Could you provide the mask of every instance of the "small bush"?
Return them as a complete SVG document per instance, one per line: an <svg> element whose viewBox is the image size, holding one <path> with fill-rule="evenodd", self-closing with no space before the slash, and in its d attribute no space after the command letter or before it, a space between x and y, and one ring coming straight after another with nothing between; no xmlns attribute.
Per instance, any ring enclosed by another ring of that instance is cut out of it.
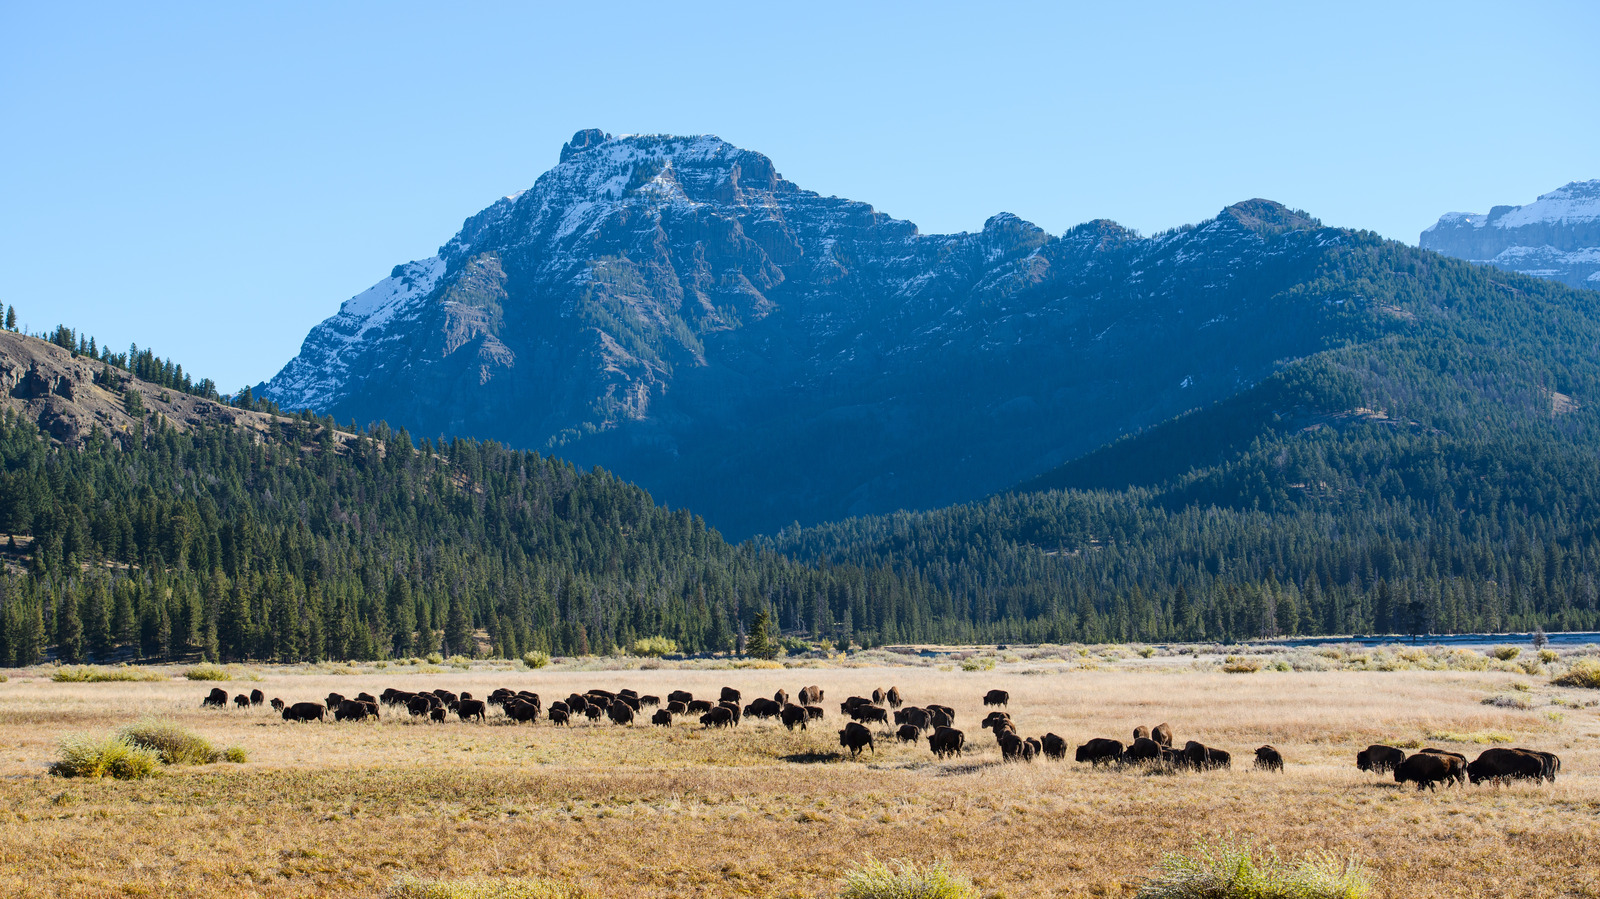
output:
<svg viewBox="0 0 1600 899"><path fill-rule="evenodd" d="M246 750L238 746L232 746L224 750L222 754L222 760L229 763L242 764L248 762L248 756Z"/></svg>
<svg viewBox="0 0 1600 899"><path fill-rule="evenodd" d="M968 672L986 671L993 670L996 666L996 661L992 658L982 658L974 657L962 661L960 665L961 670Z"/></svg>
<svg viewBox="0 0 1600 899"><path fill-rule="evenodd" d="M233 679L231 673L220 666L208 663L191 667L184 672L184 677L191 681L229 681Z"/></svg>
<svg viewBox="0 0 1600 899"><path fill-rule="evenodd" d="M84 666L64 666L53 672L51 679L55 682L88 683L113 682L154 682L168 680L165 676L158 673L128 668L106 668L86 665Z"/></svg>
<svg viewBox="0 0 1600 899"><path fill-rule="evenodd" d="M204 765L219 760L220 755L205 738L175 723L153 719L145 719L120 730L117 737L130 745L155 752L163 764L175 765L182 764Z"/></svg>
<svg viewBox="0 0 1600 899"><path fill-rule="evenodd" d="M1490 744L1508 743L1513 742L1514 737L1504 732L1490 731L1464 733L1447 731L1432 731L1427 734L1427 740L1459 743Z"/></svg>
<svg viewBox="0 0 1600 899"><path fill-rule="evenodd" d="M1232 656L1226 658L1222 670L1228 673L1254 673L1261 670L1262 664L1258 659Z"/></svg>
<svg viewBox="0 0 1600 899"><path fill-rule="evenodd" d="M1482 704L1505 708L1526 710L1533 708L1534 704L1533 700L1526 696L1518 694L1501 694L1488 697L1482 700Z"/></svg>
<svg viewBox="0 0 1600 899"><path fill-rule="evenodd" d="M1516 659L1521 653L1521 648L1516 646L1506 645L1501 645L1493 648L1492 654L1495 659L1502 661L1511 661Z"/></svg>
<svg viewBox="0 0 1600 899"><path fill-rule="evenodd" d="M530 651L523 654L521 660L528 668L535 669L541 669L549 665L551 660L549 653L542 651Z"/></svg>
<svg viewBox="0 0 1600 899"><path fill-rule="evenodd" d="M1371 893L1371 884L1364 868L1352 859L1340 859L1330 854L1309 855L1298 861L1284 861L1272 849L1256 850L1248 844L1225 842L1198 844L1192 855L1166 854L1155 875L1141 886L1136 899L1362 899Z"/></svg>
<svg viewBox="0 0 1600 899"><path fill-rule="evenodd" d="M967 878L951 871L943 861L919 866L913 861L898 861L892 867L884 862L873 860L855 869L845 876L840 899L978 899L978 891Z"/></svg>
<svg viewBox="0 0 1600 899"><path fill-rule="evenodd" d="M440 665L444 662L444 658L442 654L435 651L427 654L425 658L428 663L434 665Z"/></svg>
<svg viewBox="0 0 1600 899"><path fill-rule="evenodd" d="M51 775L65 777L101 778L108 776L118 779L139 779L153 776L159 768L159 756L152 750L134 746L117 736L97 738L77 734L63 739L60 745L60 758L47 769Z"/></svg>
<svg viewBox="0 0 1600 899"><path fill-rule="evenodd" d="M405 875L395 882L385 899L585 899L588 894L574 886L521 878L479 878L448 880L428 880Z"/></svg>
<svg viewBox="0 0 1600 899"><path fill-rule="evenodd" d="M1579 660L1569 667L1567 671L1553 679L1552 683L1558 686L1592 689L1600 689L1600 660L1585 658Z"/></svg>
<svg viewBox="0 0 1600 899"><path fill-rule="evenodd" d="M673 640L659 635L633 641L630 652L635 656L659 657L678 652L678 644Z"/></svg>
<svg viewBox="0 0 1600 899"><path fill-rule="evenodd" d="M1538 651L1538 658L1540 662L1547 664L1554 663L1559 659L1559 655L1556 651L1548 649L1542 649Z"/></svg>

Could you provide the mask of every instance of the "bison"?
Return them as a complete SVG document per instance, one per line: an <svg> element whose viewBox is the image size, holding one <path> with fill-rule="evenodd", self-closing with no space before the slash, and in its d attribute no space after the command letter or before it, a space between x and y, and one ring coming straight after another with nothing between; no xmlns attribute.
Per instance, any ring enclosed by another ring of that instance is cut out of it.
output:
<svg viewBox="0 0 1600 899"><path fill-rule="evenodd" d="M237 708L246 709L251 706L250 696L242 693L233 698L234 703Z"/></svg>
<svg viewBox="0 0 1600 899"><path fill-rule="evenodd" d="M1164 747L1172 747L1173 741L1172 731L1169 724L1164 722L1151 730L1151 738Z"/></svg>
<svg viewBox="0 0 1600 899"><path fill-rule="evenodd" d="M345 697L340 693L330 692L325 699L326 707L330 709L337 709L340 704L345 701Z"/></svg>
<svg viewBox="0 0 1600 899"><path fill-rule="evenodd" d="M780 688L775 693L772 700L782 707L789 704L790 697L787 691Z"/></svg>
<svg viewBox="0 0 1600 899"><path fill-rule="evenodd" d="M718 705L708 711L699 718L703 727L728 727L734 725L733 713L731 709L726 706Z"/></svg>
<svg viewBox="0 0 1600 899"><path fill-rule="evenodd" d="M660 706L661 702L660 697L653 695L645 695L637 697L639 706L652 708Z"/></svg>
<svg viewBox="0 0 1600 899"><path fill-rule="evenodd" d="M838 732L840 746L849 749L852 758L857 757L863 747L870 748L875 753L875 746L871 732L864 726L856 722L848 722L846 727Z"/></svg>
<svg viewBox="0 0 1600 899"><path fill-rule="evenodd" d="M667 699L669 703L676 702L680 702L686 705L695 700L691 692L679 690L674 690L667 695Z"/></svg>
<svg viewBox="0 0 1600 899"><path fill-rule="evenodd" d="M475 718L480 721L486 721L486 704L483 700L473 699L462 699L459 703L456 710L459 718L464 721Z"/></svg>
<svg viewBox="0 0 1600 899"><path fill-rule="evenodd" d="M688 712L687 704L681 701L669 701L664 710L670 715L682 715Z"/></svg>
<svg viewBox="0 0 1600 899"><path fill-rule="evenodd" d="M265 702L265 697L262 691L258 689L253 689L249 695L249 704L253 706L260 705Z"/></svg>
<svg viewBox="0 0 1600 899"><path fill-rule="evenodd" d="M1267 771L1281 772L1284 768L1282 755L1276 748L1270 745L1263 745L1255 750L1255 768Z"/></svg>
<svg viewBox="0 0 1600 899"><path fill-rule="evenodd" d="M407 711L413 716L419 717L428 715L433 706L429 700L431 697L418 695L413 697L407 704Z"/></svg>
<svg viewBox="0 0 1600 899"><path fill-rule="evenodd" d="M997 723L1010 722L1010 716L1008 712L998 711L992 711L983 720L982 725L985 729L994 727Z"/></svg>
<svg viewBox="0 0 1600 899"><path fill-rule="evenodd" d="M804 706L808 720L825 720L825 709L820 706Z"/></svg>
<svg viewBox="0 0 1600 899"><path fill-rule="evenodd" d="M803 729L807 729L809 716L806 708L793 704L786 704L781 711L781 722L788 730L792 730L797 726Z"/></svg>
<svg viewBox="0 0 1600 899"><path fill-rule="evenodd" d="M871 698L873 705L880 705L884 704L887 697L886 692L880 688L876 688L872 691Z"/></svg>
<svg viewBox="0 0 1600 899"><path fill-rule="evenodd" d="M1075 758L1078 763L1088 762L1097 767L1104 763L1119 763L1124 751L1124 746L1120 741L1106 738L1095 738L1077 747Z"/></svg>
<svg viewBox="0 0 1600 899"><path fill-rule="evenodd" d="M1450 778L1453 760L1446 756L1430 753L1420 752L1405 759L1401 764L1394 768L1394 778L1397 783L1415 783L1419 791L1425 787L1430 790L1435 789L1437 783Z"/></svg>
<svg viewBox="0 0 1600 899"><path fill-rule="evenodd" d="M1153 740L1147 737L1137 737L1124 751L1122 759L1125 763L1156 761L1161 759L1161 746Z"/></svg>
<svg viewBox="0 0 1600 899"><path fill-rule="evenodd" d="M359 700L343 700L335 711L334 716L336 721L353 720L357 721L372 717L377 718L375 707Z"/></svg>
<svg viewBox="0 0 1600 899"><path fill-rule="evenodd" d="M944 758L961 754L965 741L964 732L951 727L939 727L928 738L929 746L936 758Z"/></svg>
<svg viewBox="0 0 1600 899"><path fill-rule="evenodd" d="M920 730L911 724L902 724L896 732L896 738L899 742L908 743L913 743L917 742L920 736Z"/></svg>
<svg viewBox="0 0 1600 899"><path fill-rule="evenodd" d="M719 702L726 702L741 703L741 691L730 687L724 687L720 689Z"/></svg>
<svg viewBox="0 0 1600 899"><path fill-rule="evenodd" d="M652 714L651 723L658 726L670 726L673 722L673 718L672 713L665 709L658 709Z"/></svg>
<svg viewBox="0 0 1600 899"><path fill-rule="evenodd" d="M900 692L897 686L891 686L886 694L886 699L889 706L894 709L898 709L903 705L904 701Z"/></svg>
<svg viewBox="0 0 1600 899"><path fill-rule="evenodd" d="M708 700L690 700L686 705L688 714L709 712L714 705Z"/></svg>
<svg viewBox="0 0 1600 899"><path fill-rule="evenodd" d="M548 717L553 726L565 726L569 724L570 715L568 709L564 707L560 707L561 703L552 704L552 706L548 712Z"/></svg>
<svg viewBox="0 0 1600 899"><path fill-rule="evenodd" d="M584 710L584 714L592 721L598 721L604 713L602 707L593 703L589 703Z"/></svg>
<svg viewBox="0 0 1600 899"><path fill-rule="evenodd" d="M1450 769L1450 774L1448 778L1453 784L1467 784L1467 777L1466 768L1468 761L1465 755L1456 752L1427 747L1420 752L1434 754L1449 759L1447 765Z"/></svg>
<svg viewBox="0 0 1600 899"><path fill-rule="evenodd" d="M634 708L624 701L612 703L606 712L614 724L632 726L636 714Z"/></svg>
<svg viewBox="0 0 1600 899"><path fill-rule="evenodd" d="M1006 731L996 734L1003 761L1015 761L1021 757L1024 745L1024 741L1014 731Z"/></svg>
<svg viewBox="0 0 1600 899"><path fill-rule="evenodd" d="M505 703L502 707L507 717L516 722L537 722L541 711L539 706L520 698L513 698Z"/></svg>
<svg viewBox="0 0 1600 899"><path fill-rule="evenodd" d="M312 721L325 721L325 708L321 703L311 702L297 702L282 710L282 720L299 722Z"/></svg>
<svg viewBox="0 0 1600 899"><path fill-rule="evenodd" d="M1357 754L1357 766L1359 770L1372 772L1381 774L1392 770L1405 761L1406 756L1403 750L1380 744L1373 744Z"/></svg>
<svg viewBox="0 0 1600 899"><path fill-rule="evenodd" d="M1147 726L1139 725L1141 726L1136 726L1133 732L1133 737L1135 741L1142 739L1150 739L1151 735L1150 730Z"/></svg>
<svg viewBox="0 0 1600 899"><path fill-rule="evenodd" d="M731 716L731 722L734 727L740 725L742 712L738 702L729 702L718 702L717 707L727 709Z"/></svg>
<svg viewBox="0 0 1600 899"><path fill-rule="evenodd" d="M942 705L932 704L928 704L925 708L930 712L930 716L936 710L941 712L953 723L956 718L956 713L951 707Z"/></svg>
<svg viewBox="0 0 1600 899"><path fill-rule="evenodd" d="M430 708L429 717L430 722L444 723L447 719L447 711L445 707L441 705Z"/></svg>
<svg viewBox="0 0 1600 899"><path fill-rule="evenodd" d="M284 701L280 698L273 697L270 701L270 707L276 712L282 712L285 707Z"/></svg>
<svg viewBox="0 0 1600 899"><path fill-rule="evenodd" d="M799 692L799 703L803 706L809 706L817 704L821 702L824 696L823 690L819 687L815 685L810 685L802 688Z"/></svg>
<svg viewBox="0 0 1600 899"><path fill-rule="evenodd" d="M1045 735L1041 741L1043 753L1047 758L1060 761L1065 757L1068 745L1065 739L1051 732Z"/></svg>
<svg viewBox="0 0 1600 899"><path fill-rule="evenodd" d="M983 698L983 706L1007 706L1009 703L1009 692L1002 690L994 689L988 691Z"/></svg>
<svg viewBox="0 0 1600 899"><path fill-rule="evenodd" d="M889 719L888 710L874 706L858 706L850 713L850 717L859 722L875 722L887 725Z"/></svg>
<svg viewBox="0 0 1600 899"><path fill-rule="evenodd" d="M1470 783L1477 784L1492 780L1504 782L1513 779L1530 779L1539 782L1544 779L1546 763L1540 756L1525 750L1505 748L1491 748L1484 751L1466 767Z"/></svg>
<svg viewBox="0 0 1600 899"><path fill-rule="evenodd" d="M746 716L765 719L781 715L783 707L775 700L762 697L754 700L744 708L743 713Z"/></svg>
<svg viewBox="0 0 1600 899"><path fill-rule="evenodd" d="M213 688L202 702L202 707L209 707L226 708L229 701L229 696L227 692L220 688Z"/></svg>

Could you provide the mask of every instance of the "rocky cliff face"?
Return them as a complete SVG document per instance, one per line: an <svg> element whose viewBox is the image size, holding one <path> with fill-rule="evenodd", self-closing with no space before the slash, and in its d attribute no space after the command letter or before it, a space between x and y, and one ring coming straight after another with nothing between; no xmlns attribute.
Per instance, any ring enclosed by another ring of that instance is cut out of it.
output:
<svg viewBox="0 0 1600 899"><path fill-rule="evenodd" d="M435 257L403 265L311 332L299 356L260 390L283 406L406 426L419 436L469 433L609 467L671 505L687 505L732 536L855 514L937 505L981 496L1086 452L1119 435L1230 394L1262 377L1279 361L1319 349L1347 323L1348 313L1300 287L1343 233L1263 199L1240 203L1199 225L1144 239L1109 221L1090 222L1056 238L1010 214L995 215L978 232L931 236L864 203L821 195L784 180L768 158L713 137L616 136L584 130L560 150L560 162L526 191L508 196L471 218Z"/></svg>
<svg viewBox="0 0 1600 899"><path fill-rule="evenodd" d="M1600 180L1570 183L1523 206L1494 206L1488 214L1448 213L1421 234L1420 246L1459 258L1561 282L1574 287L1600 289Z"/></svg>

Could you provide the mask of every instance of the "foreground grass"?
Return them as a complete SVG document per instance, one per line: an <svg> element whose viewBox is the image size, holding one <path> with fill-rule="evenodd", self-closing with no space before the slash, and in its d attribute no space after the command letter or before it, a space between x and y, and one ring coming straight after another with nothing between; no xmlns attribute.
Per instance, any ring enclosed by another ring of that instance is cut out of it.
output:
<svg viewBox="0 0 1600 899"><path fill-rule="evenodd" d="M1136 899L1366 899L1373 888L1365 868L1355 860L1338 858L1326 853L1315 853L1296 861L1285 861L1270 849L1260 850L1246 843L1225 840L1213 843L1203 841L1190 853L1171 853L1163 860L1158 874L1141 886Z"/></svg>
<svg viewBox="0 0 1600 899"><path fill-rule="evenodd" d="M843 877L865 858L947 859L984 897L1133 896L1167 853L1188 853L1196 839L1227 833L1297 858L1324 853L1366 860L1377 897L1471 895L1600 896L1600 789L1595 708L1563 706L1563 722L1545 716L1555 701L1583 696L1510 671L1264 672L1245 676L1207 671L942 672L936 669L568 671L553 667L530 671L280 675L261 669L263 691L290 701L397 685L487 692L502 683L554 696L590 687L707 693L732 684L751 697L816 682L828 690L829 726L796 733L758 722L715 734L690 727L422 724L389 713L377 724L289 725L265 709L202 710L207 683L90 684L13 681L0 691L0 897L382 897L405 875L431 882L536 881L607 897L836 897ZM1012 714L1023 733L1126 738L1133 725L1170 722L1179 735L1233 750L1235 771L1155 777L1064 763L1001 764L992 738L977 728L984 689L1010 689ZM1354 770L1354 751L1385 738L1419 742L1445 732L1463 736L1498 732L1562 754L1566 765L1558 785L1461 788L1418 794ZM64 734L110 730L152 714L226 745L248 746L253 764L169 767L164 777L129 782L50 778L40 773ZM880 741L878 753L848 762L837 755L838 699L894 684L913 701L953 704L972 747L960 758L936 764L925 748ZM1282 775L1255 774L1242 762L1262 742L1278 746L1289 762ZM1529 709L1483 704L1513 684L1526 686Z"/></svg>

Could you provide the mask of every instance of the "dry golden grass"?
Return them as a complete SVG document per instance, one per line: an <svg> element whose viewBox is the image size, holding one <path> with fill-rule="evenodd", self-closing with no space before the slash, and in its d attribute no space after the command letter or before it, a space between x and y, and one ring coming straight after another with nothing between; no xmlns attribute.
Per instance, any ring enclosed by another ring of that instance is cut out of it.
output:
<svg viewBox="0 0 1600 899"><path fill-rule="evenodd" d="M201 710L209 682L52 683L45 668L0 685L0 897L291 897L382 896L404 873L426 878L525 877L570 884L597 896L835 897L844 870L866 859L949 860L988 896L1131 896L1163 854L1226 833L1272 845L1286 856L1321 850L1366 861L1380 896L1600 896L1600 719L1581 693L1509 671L1359 671L1224 673L1209 662L1090 647L1069 659L1026 658L974 673L934 666L758 670L577 670L568 662L535 671L397 667L338 676L257 666L258 680L220 685L231 692L255 688L292 702L338 693L441 687L485 696L497 685L533 689L550 701L576 689L629 687L661 695L679 687L705 696L728 684L750 697L815 683L827 690L827 726L790 734L774 723L748 722L733 731L649 727L510 725L495 710L485 724L419 724L387 711L381 724L285 724L268 710ZM1564 757L1557 785L1459 788L1420 794L1354 770L1354 753L1383 738L1419 743L1440 732L1467 737L1500 732ZM1024 735L1060 734L1073 744L1098 735L1126 740L1134 725L1170 722L1179 742L1192 738L1233 751L1235 771L1158 776L1062 763L1001 764L993 738L978 728L985 689L1010 690L1010 711ZM150 781L89 783L43 774L65 734L115 729L146 716L166 717L221 745L243 746L250 763L169 769ZM894 684L913 702L954 705L970 751L938 764L926 748L880 739L878 751L854 762L837 758L838 701ZM1279 747L1289 765L1281 776L1250 771L1252 750L1265 742ZM1532 701L1528 710L1483 702L1515 685Z"/></svg>

